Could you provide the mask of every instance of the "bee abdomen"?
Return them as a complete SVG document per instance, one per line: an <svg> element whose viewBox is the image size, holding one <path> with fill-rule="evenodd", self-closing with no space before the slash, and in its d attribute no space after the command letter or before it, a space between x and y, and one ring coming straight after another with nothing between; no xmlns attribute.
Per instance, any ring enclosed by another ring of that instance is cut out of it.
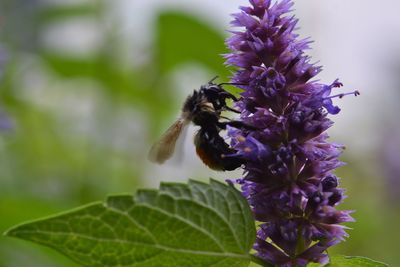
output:
<svg viewBox="0 0 400 267"><path fill-rule="evenodd" d="M199 157L205 165L214 170L220 171L224 171L225 170L223 166L217 160L212 157L217 155L211 155L204 150L203 148L198 146L197 148L196 146L196 152Z"/></svg>

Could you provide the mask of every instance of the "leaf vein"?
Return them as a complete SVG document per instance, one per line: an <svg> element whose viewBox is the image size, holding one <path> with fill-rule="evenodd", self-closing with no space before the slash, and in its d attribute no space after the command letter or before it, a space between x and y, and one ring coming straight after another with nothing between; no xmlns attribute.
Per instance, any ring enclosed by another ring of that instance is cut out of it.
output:
<svg viewBox="0 0 400 267"><path fill-rule="evenodd" d="M212 251L183 249L164 246L165 245L144 243L136 241L119 239L113 239L94 237L82 234L75 233L61 232L54 232L39 230L32 231L30 230L22 230L18 233L30 234L47 235L74 236L79 237L79 238L91 240L101 242L106 242L124 244L132 245L136 246L151 247L162 250L166 252L173 252L186 254L210 256L227 257L237 258L245 260L249 260L250 258L248 254L240 254L223 251L219 252Z"/></svg>

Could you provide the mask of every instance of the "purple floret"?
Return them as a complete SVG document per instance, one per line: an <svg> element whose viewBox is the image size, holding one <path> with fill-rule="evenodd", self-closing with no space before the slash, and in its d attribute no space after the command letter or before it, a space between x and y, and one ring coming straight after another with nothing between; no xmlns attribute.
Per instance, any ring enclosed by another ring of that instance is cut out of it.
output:
<svg viewBox="0 0 400 267"><path fill-rule="evenodd" d="M349 211L340 211L335 208L344 198L344 191L338 187L339 180L332 172L344 164L338 159L344 147L327 141L328 135L324 132L334 124L327 116L339 113L340 109L331 100L336 97L342 98L345 94L331 95L331 91L343 86L338 80L328 85L322 84L313 79L322 69L310 62L310 58L303 53L311 42L307 39L300 40L295 32L297 21L289 12L294 3L290 0L274 1L268 0L250 0L250 7L240 7L241 12L233 15L232 26L245 28L241 31L232 31L232 36L226 42L232 52L226 55L226 64L238 67L231 82L244 85L240 86L243 90L237 107L241 112L241 120L247 124L257 127L257 130L240 129L230 129L229 134L232 139L232 145L237 151L237 155L246 159L244 177L236 181L241 187L253 210L256 220L260 222L255 249L259 257L269 263L282 267L306 266L310 261L323 264L328 263L327 249L343 240L347 235L341 223L353 221Z"/></svg>

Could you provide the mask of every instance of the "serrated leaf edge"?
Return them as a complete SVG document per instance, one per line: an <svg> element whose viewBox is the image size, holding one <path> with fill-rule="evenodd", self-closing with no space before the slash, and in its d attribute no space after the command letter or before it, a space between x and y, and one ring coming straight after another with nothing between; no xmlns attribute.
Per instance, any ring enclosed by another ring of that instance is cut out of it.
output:
<svg viewBox="0 0 400 267"><path fill-rule="evenodd" d="M134 199L133 206L146 206L152 209L156 209L153 207L142 203L129 194L115 194L107 196L106 201L97 201L75 208L38 219L27 221L12 227L2 234L5 236L20 238L16 233L37 233L60 235L71 235L71 232L58 232L19 230L17 230L23 226L49 220L72 213L81 211L94 206L100 205L117 213L126 217L137 225L148 233L148 229L135 220L127 213L110 206L107 201L109 198L116 197L133 197ZM93 237L75 233L73 235L88 239L110 242L134 244L144 246L149 246L160 249L164 252L174 252L195 255L199 255L223 257L231 257L250 261L250 253L245 254L230 253L225 251L220 244L216 241L222 252L200 251L173 248L159 245L156 242L153 244L134 242L128 240L112 239ZM231 231L240 248L244 250L243 245L239 242L236 234L229 223L214 209L207 206L200 202L190 199L195 203L211 211L224 221ZM210 179L210 184L205 183L193 180L189 180L188 186L194 186L198 184L206 185L211 187L213 182L226 187L227 185L216 180ZM228 185L230 190L234 195L236 199L240 193L236 188ZM76 260L63 252L55 246L44 244L58 251L70 258ZM173 216L178 219L182 220L196 229L200 229L197 226L190 223L183 218ZM156 192L159 194L165 194L160 186L160 190L147 190ZM155 208L159 211L170 216L170 214L160 209ZM181 183L162 183L166 185L183 184ZM26 239L24 240L39 244L41 243L32 240ZM246 227L246 239L248 235L248 230ZM240 205L243 212L243 205ZM154 237L153 236L150 232L150 237ZM208 233L207 236L213 236ZM173 197L175 199L181 199ZM220 260L226 260L225 258Z"/></svg>
<svg viewBox="0 0 400 267"><path fill-rule="evenodd" d="M385 263L378 261L372 259L367 257L361 256L348 256L342 255L338 255L334 257L343 257L345 259L364 259L372 262L378 264L382 264L380 265L386 266L388 267L389 265Z"/></svg>

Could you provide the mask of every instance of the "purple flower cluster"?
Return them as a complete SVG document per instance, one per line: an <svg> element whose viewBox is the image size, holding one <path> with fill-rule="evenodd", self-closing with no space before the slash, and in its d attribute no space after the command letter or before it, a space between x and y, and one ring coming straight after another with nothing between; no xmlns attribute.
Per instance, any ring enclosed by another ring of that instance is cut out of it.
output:
<svg viewBox="0 0 400 267"><path fill-rule="evenodd" d="M310 261L324 264L329 261L326 250L346 237L345 227L339 223L353 221L349 211L339 211L335 208L344 198L343 189L338 188L338 179L332 172L344 164L337 159L344 148L340 145L329 143L325 132L333 123L326 115L336 114L341 110L331 102L334 97L342 98L345 94L330 96L332 90L342 86L337 80L328 86L311 79L321 71L321 67L310 64L310 58L303 53L308 48L309 40L299 40L294 31L298 20L288 14L293 4L291 0L276 1L266 0L250 0L251 6L241 8L241 13L234 14L233 27L244 27L245 31L233 31L233 36L226 41L232 53L226 55L227 64L239 67L231 82L243 85L242 99L236 104L241 111L241 120L250 125L256 126L258 131L230 129L229 134L232 139L232 145L237 151L236 156L242 157L246 160L244 177L238 181L253 210L256 220L261 222L257 236L255 247L258 257L271 264L282 267L306 266Z"/></svg>

